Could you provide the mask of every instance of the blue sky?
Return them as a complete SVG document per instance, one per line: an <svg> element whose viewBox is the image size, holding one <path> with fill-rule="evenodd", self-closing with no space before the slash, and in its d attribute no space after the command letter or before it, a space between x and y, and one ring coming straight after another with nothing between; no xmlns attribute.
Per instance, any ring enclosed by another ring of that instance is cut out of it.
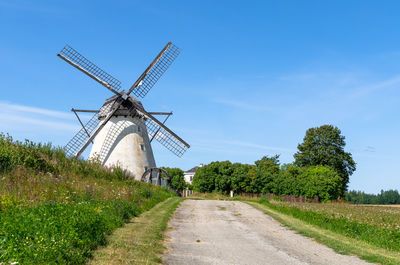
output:
<svg viewBox="0 0 400 265"><path fill-rule="evenodd" d="M112 96L109 91L58 58L56 54L67 43L112 75L122 81L124 89L129 88L163 46L170 40L182 49L182 53L142 102L148 111L173 111L174 115L168 120L167 125L193 146L182 158L178 158L157 143L153 144L157 165L188 169L198 164L219 160L229 160L233 162L252 163L265 155L281 154L281 163L293 162L293 156L307 129L325 124L332 124L339 127L346 138L346 150L352 153L358 169L350 179L350 188L375 193L383 189L400 189L399 121L400 91L400 19L398 12L400 4L396 1L140 1L40 1L0 0L0 131L9 133L17 139L26 139L63 145L73 136L79 125L69 110L73 107L91 109L100 107L105 98Z"/></svg>

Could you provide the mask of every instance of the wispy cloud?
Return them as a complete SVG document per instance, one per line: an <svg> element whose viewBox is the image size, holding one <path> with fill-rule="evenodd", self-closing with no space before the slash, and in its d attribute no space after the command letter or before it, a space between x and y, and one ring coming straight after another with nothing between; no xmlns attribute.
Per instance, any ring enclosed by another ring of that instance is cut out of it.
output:
<svg viewBox="0 0 400 265"><path fill-rule="evenodd" d="M0 120L2 123L2 127L6 127L10 129L18 127L24 127L28 130L30 125L34 125L41 126L42 129L65 130L72 131L77 131L80 127L76 124L64 122L51 121L42 119L34 118L22 115L16 114L0 113Z"/></svg>
<svg viewBox="0 0 400 265"><path fill-rule="evenodd" d="M363 151L373 153L376 151L375 147L371 146L367 146Z"/></svg>
<svg viewBox="0 0 400 265"><path fill-rule="evenodd" d="M260 144L256 144L251 142L247 142L236 140L212 139L214 140L200 140L193 142L193 146L200 147L205 150L214 151L223 150L229 152L235 151L235 147L241 149L237 151L243 152L246 151L250 153L255 150L266 150L275 152L288 153L293 153L297 151L291 148L279 147L269 146Z"/></svg>
<svg viewBox="0 0 400 265"><path fill-rule="evenodd" d="M255 144L250 142L246 142L233 140L234 141L220 141L220 142L225 144L238 146L242 147L246 147L256 149L267 150L272 151L276 151L286 153L294 153L296 150L288 148L280 147L267 146L265 145Z"/></svg>
<svg viewBox="0 0 400 265"><path fill-rule="evenodd" d="M355 89L350 93L349 98L352 99L356 99L361 97L366 96L378 90L395 86L399 86L400 84L400 75L396 75L388 79L365 86L359 87Z"/></svg>
<svg viewBox="0 0 400 265"><path fill-rule="evenodd" d="M58 118L63 119L75 119L73 114L65 112L51 110L47 109L28 106L10 103L2 101L0 101L0 109L3 111L15 112L30 113L40 114L40 115Z"/></svg>
<svg viewBox="0 0 400 265"><path fill-rule="evenodd" d="M228 99L213 99L213 102L236 108L247 110L260 111L271 111L275 109L268 107L259 105L258 103L252 103L243 101Z"/></svg>
<svg viewBox="0 0 400 265"><path fill-rule="evenodd" d="M69 113L40 108L5 102L0 102L0 117L1 125L0 129L6 129L10 131L14 129L23 129L27 130L32 129L32 126L36 126L43 130L62 130L75 131L80 128L78 123L74 121L75 118L73 114Z"/></svg>

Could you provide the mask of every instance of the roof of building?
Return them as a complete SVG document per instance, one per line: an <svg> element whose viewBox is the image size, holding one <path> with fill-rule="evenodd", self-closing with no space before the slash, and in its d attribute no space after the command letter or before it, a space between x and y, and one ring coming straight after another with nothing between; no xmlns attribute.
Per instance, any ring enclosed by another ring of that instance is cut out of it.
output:
<svg viewBox="0 0 400 265"><path fill-rule="evenodd" d="M184 172L185 173L195 173L199 167L200 166L197 166L193 167L193 168L189 170Z"/></svg>

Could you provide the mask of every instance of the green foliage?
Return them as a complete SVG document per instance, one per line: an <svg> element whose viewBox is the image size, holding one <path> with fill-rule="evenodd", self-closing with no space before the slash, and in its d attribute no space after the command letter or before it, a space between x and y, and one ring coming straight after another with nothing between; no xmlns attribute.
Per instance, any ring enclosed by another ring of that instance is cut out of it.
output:
<svg viewBox="0 0 400 265"><path fill-rule="evenodd" d="M302 196L311 197L319 197L320 200L324 202L334 199L337 199L341 191L342 184L343 180L338 174L337 172L327 167L321 166L315 166L306 168L301 175L301 181L303 192Z"/></svg>
<svg viewBox="0 0 400 265"><path fill-rule="evenodd" d="M276 190L276 184L275 180L279 177L279 155L276 155L272 157L265 156L260 160L255 161L256 169L256 175L251 184L252 192L257 193L261 193L265 194L270 193L274 193Z"/></svg>
<svg viewBox="0 0 400 265"><path fill-rule="evenodd" d="M172 168L164 167L161 169L164 169L168 173L171 178L171 187L174 189L178 191L181 191L187 187L186 183L184 179L184 171L178 168Z"/></svg>
<svg viewBox="0 0 400 265"><path fill-rule="evenodd" d="M232 163L229 161L225 161L221 162L213 162L200 168L197 170L193 179L193 186L196 191L203 192L210 192L214 191L226 193L230 192L231 186L231 181L230 177L234 170Z"/></svg>
<svg viewBox="0 0 400 265"><path fill-rule="evenodd" d="M254 165L242 164L236 163L233 165L234 169L233 172L231 176L231 189L237 193L250 193L252 192L250 184L254 180L256 176L256 172L255 167Z"/></svg>
<svg viewBox="0 0 400 265"><path fill-rule="evenodd" d="M4 172L15 168L18 166L22 166L36 170L47 171L55 173L58 171L54 166L54 162L50 160L53 158L63 158L63 163L65 160L65 156L63 151L59 148L52 148L51 144L36 144L25 139L25 142L13 141L12 137L8 135L0 134L0 172Z"/></svg>
<svg viewBox="0 0 400 265"><path fill-rule="evenodd" d="M104 202L98 201L82 201L73 204L55 203L45 203L33 208L19 208L6 211L0 213L0 237L3 241L0 249L0 261L17 261L21 264L47 264L51 263L64 264L83 264L86 258L90 257L91 251L96 248L98 244L105 245L105 235L124 223L125 219L138 214L142 210L127 202L117 201Z"/></svg>
<svg viewBox="0 0 400 265"><path fill-rule="evenodd" d="M302 167L322 165L323 166L328 166L337 171L342 178L341 194L343 194L347 188L347 185L349 181L349 177L356 169L356 165L350 153L344 151L345 144L345 137L341 135L341 132L338 128L331 125L324 125L322 126L308 129L302 143L298 145L298 152L294 156L296 165Z"/></svg>
<svg viewBox="0 0 400 265"><path fill-rule="evenodd" d="M286 164L281 166L280 173L276 179L276 183L274 192L275 194L284 195L303 196L304 192L303 191L303 181L302 175L305 170L292 164Z"/></svg>
<svg viewBox="0 0 400 265"><path fill-rule="evenodd" d="M317 197L324 202L334 200L343 195L349 181L349 176L355 171L355 163L352 158L351 154L344 151L345 144L344 137L339 129L331 125L325 125L320 127L307 130L303 143L298 146L299 151L294 155L295 159L294 163L280 166L279 155L269 157L265 156L251 165L237 163L233 164L228 161L218 162L213 162L198 169L193 180L193 186L195 191L202 192L212 192L227 193L232 189L236 194L245 193L287 195L307 197Z"/></svg>
<svg viewBox="0 0 400 265"><path fill-rule="evenodd" d="M255 165L250 165L237 163L233 164L228 161L220 162L213 162L198 169L193 180L193 185L195 190L201 192L217 192L227 194L231 189L237 194L245 193L268 194L302 196L314 198L317 197L324 202L337 199L340 194L342 185L342 179L337 172L328 167L322 166L312 166L300 168L292 164L287 164L280 167L279 162L279 155L271 157L265 156L262 159L255 161Z"/></svg>
<svg viewBox="0 0 400 265"><path fill-rule="evenodd" d="M124 171L118 168L111 170L106 170L98 163L92 163L82 160L67 158L61 149L54 148L49 144L43 145L30 142L14 142L10 136L0 135L0 264L16 262L20 264L83 264L97 246L105 243L105 236L124 223L125 221L173 195L170 191L144 183L128 179Z"/></svg>
<svg viewBox="0 0 400 265"><path fill-rule="evenodd" d="M361 191L353 191L346 192L345 196L346 200L351 203L360 204L400 204L400 195L398 191L399 190L391 190L385 191L381 190L380 194L368 194Z"/></svg>
<svg viewBox="0 0 400 265"><path fill-rule="evenodd" d="M54 148L50 143L46 144L36 143L26 140L23 142L17 141L13 141L12 137L8 135L0 134L0 173L5 173L19 167L56 175L65 174L70 174L86 176L93 176L110 180L115 179L122 180L127 179L127 174L121 168L115 168L111 170L105 170L103 166L98 162L90 162L79 159L67 158L63 149L61 148Z"/></svg>

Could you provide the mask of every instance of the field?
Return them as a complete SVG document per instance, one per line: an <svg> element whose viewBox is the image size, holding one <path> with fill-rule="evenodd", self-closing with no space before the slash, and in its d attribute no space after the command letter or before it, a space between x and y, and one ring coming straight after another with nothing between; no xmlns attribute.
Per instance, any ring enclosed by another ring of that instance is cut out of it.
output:
<svg viewBox="0 0 400 265"><path fill-rule="evenodd" d="M264 202L269 207L280 212L297 218L306 222L343 235L366 242L375 246L394 251L400 252L400 208L387 206L362 206L339 203L328 203L324 204L312 203L297 203L277 201L272 200L269 202Z"/></svg>
<svg viewBox="0 0 400 265"><path fill-rule="evenodd" d="M66 158L62 150L46 145L35 144L28 141L23 143L14 141L9 137L0 134L0 264L82 264L92 257L93 251L101 245L106 245L106 236L132 218L149 209L158 203L175 195L164 189L147 184L127 179L123 171L118 169L112 171L104 169L101 165L71 158Z"/></svg>

